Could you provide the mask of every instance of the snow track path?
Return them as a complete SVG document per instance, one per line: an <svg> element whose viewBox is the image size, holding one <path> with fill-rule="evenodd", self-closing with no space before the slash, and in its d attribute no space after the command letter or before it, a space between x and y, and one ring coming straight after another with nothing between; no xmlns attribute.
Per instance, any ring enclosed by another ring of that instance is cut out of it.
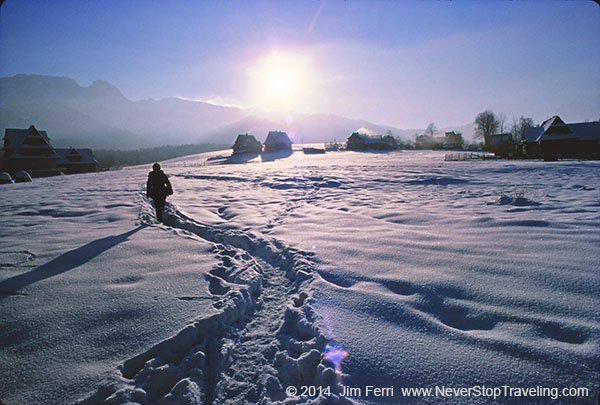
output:
<svg viewBox="0 0 600 405"><path fill-rule="evenodd" d="M217 314L195 321L171 338L159 343L145 352L124 362L121 368L122 378L107 382L81 404L94 404L153 403L160 404L263 404L276 402L295 403L350 403L334 393L340 392L340 375L322 355L329 342L318 326L319 318L311 306L310 284L313 280L316 260L314 254L287 247L282 242L252 233L201 224L181 212L172 204L167 205L165 230L171 230L183 237L211 242L219 264L205 274ZM329 387L333 395L314 398L302 397L288 397L286 387L309 386ZM139 222L152 224L151 206L144 200ZM181 297L181 299L194 300L202 297Z"/></svg>
<svg viewBox="0 0 600 405"><path fill-rule="evenodd" d="M228 342L230 346L229 363L224 371L221 381L217 384L216 402L234 404L247 402L254 403L259 402L261 398L269 394L281 397L281 388L277 380L277 370L272 366L278 347L277 333L284 316L290 283L280 270L259 259L258 263L261 267L263 278L263 288L259 300L253 313L248 316L248 321L235 339ZM244 382L255 381L250 386Z"/></svg>

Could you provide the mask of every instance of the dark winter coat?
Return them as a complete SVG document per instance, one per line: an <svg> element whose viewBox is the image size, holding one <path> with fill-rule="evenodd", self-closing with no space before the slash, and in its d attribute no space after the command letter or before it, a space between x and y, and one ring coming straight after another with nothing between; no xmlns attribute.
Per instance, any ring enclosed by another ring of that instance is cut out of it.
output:
<svg viewBox="0 0 600 405"><path fill-rule="evenodd" d="M147 183L146 195L151 198L155 199L164 200L168 196L173 194L173 190L170 182L167 176L162 170L149 172Z"/></svg>

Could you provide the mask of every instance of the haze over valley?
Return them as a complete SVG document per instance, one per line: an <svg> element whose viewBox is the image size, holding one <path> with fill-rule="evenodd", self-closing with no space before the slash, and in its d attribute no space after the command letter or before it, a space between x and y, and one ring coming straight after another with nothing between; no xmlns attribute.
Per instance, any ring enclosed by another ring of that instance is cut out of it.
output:
<svg viewBox="0 0 600 405"><path fill-rule="evenodd" d="M296 143L329 142L335 140L342 141L354 131L361 129L368 130L374 134L383 134L390 130L394 135L410 140L423 129L400 129L363 120L342 117L331 114L300 114L281 112L269 112L229 107L174 97L133 101L126 98L118 88L103 80L98 80L85 87L70 78L21 74L11 77L0 78L0 92L2 99L0 106L0 125L5 128L26 128L33 124L40 129L46 130L56 145L88 147L108 149L133 149L166 145L198 143L232 144L239 133L250 133L262 140L270 130L278 129L286 131ZM468 124L462 127L449 129L462 131L466 137L472 136L473 124Z"/></svg>

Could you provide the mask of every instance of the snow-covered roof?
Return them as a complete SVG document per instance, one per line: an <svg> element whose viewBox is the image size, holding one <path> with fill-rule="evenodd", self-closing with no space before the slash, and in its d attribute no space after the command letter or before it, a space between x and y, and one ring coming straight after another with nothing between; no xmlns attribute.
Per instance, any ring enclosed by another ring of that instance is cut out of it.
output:
<svg viewBox="0 0 600 405"><path fill-rule="evenodd" d="M600 121L594 121L596 122L573 123L567 124L572 131L577 135L579 139L590 140L594 140L600 141Z"/></svg>
<svg viewBox="0 0 600 405"><path fill-rule="evenodd" d="M530 127L525 129L523 133L524 142L527 143L537 142L539 138L545 130L541 127L539 126L537 127Z"/></svg>
<svg viewBox="0 0 600 405"><path fill-rule="evenodd" d="M292 142L286 132L280 131L270 131L267 136L266 141L265 139L265 144L270 144L272 143L290 145L291 147Z"/></svg>
<svg viewBox="0 0 600 405"><path fill-rule="evenodd" d="M600 141L600 122L578 123L572 123L566 124L557 115L543 122L541 126L536 127L526 128L523 134L524 142L528 143L544 141L561 140L575 139L584 140L596 140Z"/></svg>
<svg viewBox="0 0 600 405"><path fill-rule="evenodd" d="M239 134L232 148L234 154L255 153L262 153L262 146L261 142L256 139L255 136L247 134Z"/></svg>
<svg viewBox="0 0 600 405"><path fill-rule="evenodd" d="M239 134L234 144L233 148L240 147L256 146L260 146L261 145L260 141L257 140L254 135L244 134Z"/></svg>
<svg viewBox="0 0 600 405"><path fill-rule="evenodd" d="M97 164L95 158L91 149L85 148L58 148L54 149L59 157L57 164L59 165L82 165Z"/></svg>
<svg viewBox="0 0 600 405"><path fill-rule="evenodd" d="M50 141L46 131L41 130L37 130L32 124L28 129L24 129L8 128L5 129L4 142L4 147L11 147L11 148L20 146L27 137L33 131L37 132L49 145Z"/></svg>
<svg viewBox="0 0 600 405"><path fill-rule="evenodd" d="M5 129L5 133L3 145L4 155L4 159L58 159L58 156L50 144L50 140L46 132L37 130L32 124L28 129L21 129L9 128Z"/></svg>

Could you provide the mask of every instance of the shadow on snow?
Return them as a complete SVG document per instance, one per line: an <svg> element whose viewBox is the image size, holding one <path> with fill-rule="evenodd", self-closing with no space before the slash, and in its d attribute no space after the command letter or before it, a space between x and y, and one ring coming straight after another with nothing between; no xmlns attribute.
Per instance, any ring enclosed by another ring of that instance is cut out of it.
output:
<svg viewBox="0 0 600 405"><path fill-rule="evenodd" d="M148 225L141 225L120 235L113 235L98 239L80 247L67 252L44 264L28 272L7 279L0 282L0 300L8 296L21 295L27 295L17 292L27 286L37 282L63 273L71 270L88 262L102 253L124 242L135 233Z"/></svg>

